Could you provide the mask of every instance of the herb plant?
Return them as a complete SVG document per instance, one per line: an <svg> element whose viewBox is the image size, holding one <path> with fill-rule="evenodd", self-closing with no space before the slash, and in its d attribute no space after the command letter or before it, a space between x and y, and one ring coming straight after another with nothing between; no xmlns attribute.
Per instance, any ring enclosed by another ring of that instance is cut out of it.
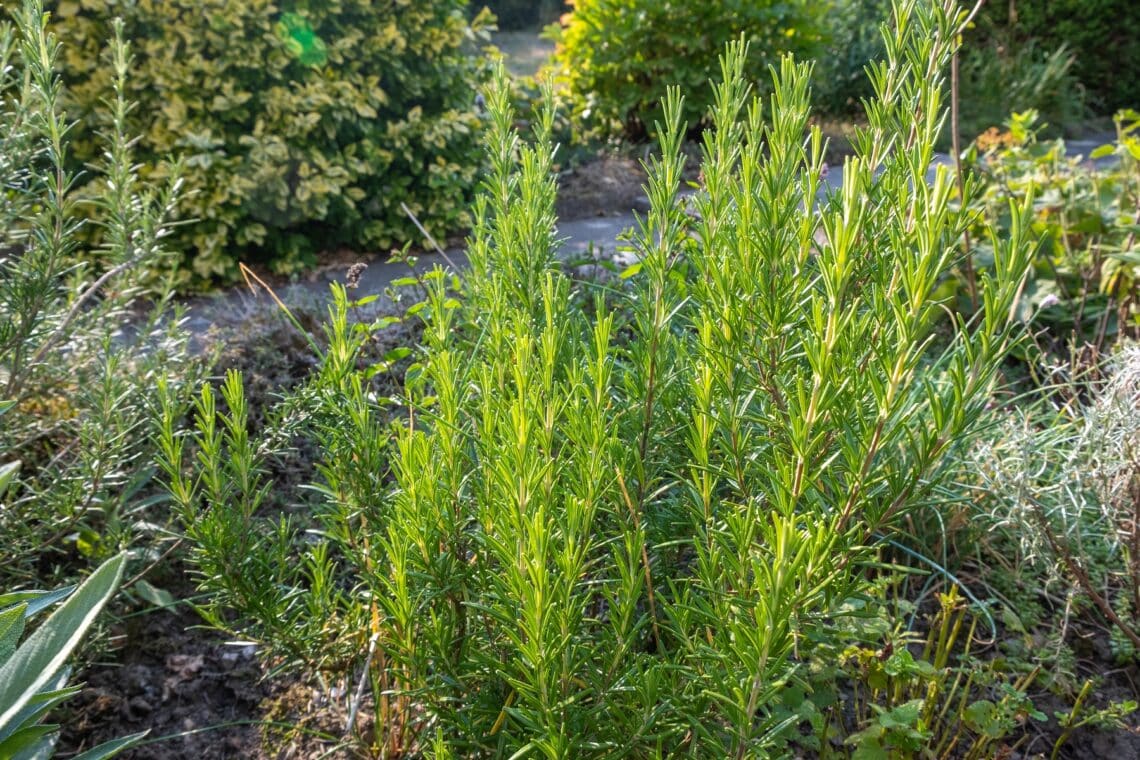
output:
<svg viewBox="0 0 1140 760"><path fill-rule="evenodd" d="M1012 679L1001 673L1001 668L972 656L977 618L966 624L967 610L956 586L939 596L937 610L931 619L925 640L912 634L890 635L880 650L850 645L841 658L852 678L854 719L858 730L849 732L843 743L855 747L854 757L901 757L908 756L980 758L991 757L1016 748L1019 740L1007 745L1029 719L1044 721L1047 717L1033 705L1026 692L1037 676L1035 669ZM846 716L837 710L835 718L841 732Z"/></svg>
<svg viewBox="0 0 1140 760"><path fill-rule="evenodd" d="M1140 417L1135 413L1140 402L1140 347L1128 344L1104 364L1104 381L1089 384L1088 399L1048 396L1042 403L1005 414L996 436L976 453L983 497L978 499L989 524L1002 529L1016 524L1020 553L1034 565L1057 574L1068 586L1093 603L1099 615L1113 627L1115 650L1122 660L1132 660L1140 650L1140 505Z"/></svg>
<svg viewBox="0 0 1140 760"><path fill-rule="evenodd" d="M119 586L126 563L125 553L105 561L81 586L49 592L27 591L0 594L0 754L6 758L47 758L52 756L59 726L43 721L53 710L79 690L68 686L70 669L65 662ZM142 732L98 745L76 756L80 760L100 760L111 757L139 742L146 734ZM28 619L61 601L66 600L37 628L21 642Z"/></svg>
<svg viewBox="0 0 1140 760"><path fill-rule="evenodd" d="M194 357L168 301L170 289L152 275L169 256L164 247L179 189L178 179L157 187L141 183L126 128L129 52L119 26L105 64L113 75L107 106L114 118L103 138L104 160L93 168L98 178L91 196L77 192L78 177L69 170L69 142L74 126L66 117L59 73L60 45L47 30L41 2L27 0L0 29L0 291L0 401L5 411L0 426L0 577L13 587L68 578L83 562L103 560L143 537L135 546L136 558L157 559L159 543L169 541L164 514L156 508L151 427L158 414L152 389L163 378L180 404L204 376L205 362ZM85 208L97 205L103 243L94 249L83 244Z"/></svg>
<svg viewBox="0 0 1140 760"><path fill-rule="evenodd" d="M1031 257L1026 203L1010 206L1010 234L993 238L994 264L977 283L983 308L946 326L936 291L958 262L961 236L973 218L944 167L925 181L943 119L941 78L963 17L955 5L907 1L884 31L885 60L871 66L875 94L838 191L822 182L824 145L809 119L811 66L785 58L774 69L770 98L749 97L746 44L729 45L703 141L703 188L690 206L680 201L685 104L679 90L670 89L662 105L660 156L648 165L651 209L629 241L638 259L615 286L574 282L562 273L556 251L550 107L536 119L531 143L515 134L505 73L488 94L490 172L477 203L463 277L439 268L414 283L424 294L404 318L422 320L424 332L397 398L377 394L376 368L358 366L369 331L348 327L348 294L337 288L318 372L278 408L279 434L252 441L240 376L202 390L194 434L178 435L176 402L164 417L162 465L194 548L207 621L261 643L268 658L284 667L308 668L345 683L346 734L360 751L377 756L762 756L784 746L802 716L782 710L784 690L806 683L802 668L847 602L867 589L875 544L917 510L938 508L939 487L960 466L1018 330L1012 318ZM265 514L266 467L275 449L300 437L317 444L321 475L296 513ZM373 716L370 732L358 728L362 710Z"/></svg>
<svg viewBox="0 0 1140 760"><path fill-rule="evenodd" d="M1136 240L1140 222L1140 113L1122 110L1116 117L1117 140L1094 150L1089 157L1067 155L1063 140L1039 141L1036 111L1012 115L1006 131L991 130L980 137L972 154L973 164L985 183L985 191L977 196L977 207L988 223L1002 227L1010 222L1007 203L1033 197L1032 235L1040 241L1020 316L1046 328L1039 342L1048 354L1064 354L1066 345L1077 351L1087 344L1106 352L1117 339L1140 336L1140 246ZM977 254L983 266L989 259L989 247L983 244Z"/></svg>

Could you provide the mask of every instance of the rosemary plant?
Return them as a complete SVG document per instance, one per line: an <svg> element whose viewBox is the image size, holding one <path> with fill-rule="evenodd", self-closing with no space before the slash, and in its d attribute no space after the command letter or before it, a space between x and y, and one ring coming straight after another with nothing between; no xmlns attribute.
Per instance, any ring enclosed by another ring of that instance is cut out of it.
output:
<svg viewBox="0 0 1140 760"><path fill-rule="evenodd" d="M163 514L156 509L151 427L158 410L151 391L157 379L166 378L180 406L204 376L205 362L192 357L186 336L167 308L170 289L154 283L148 270L167 255L163 247L178 197L178 180L156 189L140 181L124 126L128 110L126 79L131 56L118 25L107 62L115 74L108 103L115 118L105 136L105 162L93 168L95 189L86 198L76 190L77 176L69 169L68 142L71 127L62 104L59 45L47 31L42 2L11 4L12 21L0 21L0 403L6 410L0 430L0 532L5 538L0 558L4 583L22 586L70 577L82 561L111 557L143 535L132 558L160 556L159 541L168 541ZM92 247L80 228L97 224L103 243Z"/></svg>
<svg viewBox="0 0 1140 760"><path fill-rule="evenodd" d="M378 399L358 359L366 334L347 328L347 295L337 290L322 369L282 412L283 430L311 435L321 451L321 479L308 530L258 511L268 449L244 438L240 381L231 376L222 389L228 412L215 423L214 390L204 389L193 470L168 414L164 464L196 548L211 620L264 643L268 655L347 678L348 732L362 709L374 714L374 730L357 735L357 746L377 756L767 756L785 748L798 719L772 709L845 602L865 589L873 545L916 509L936 507L937 488L962 460L1017 331L1010 318L1030 259L1022 208L1013 207L1010 237L993 240L996 264L978 285L983 306L973 317L945 319L935 289L958 263L960 237L971 221L945 168L926 178L944 116L941 79L963 17L953 2L902 1L884 32L887 59L870 67L876 94L836 192L822 182L824 139L808 122L810 66L786 60L774 71L772 97L752 100L742 74L745 45L728 48L702 157L703 186L690 208L681 202L682 96L674 89L665 100L660 157L648 166L651 210L631 240L639 258L610 300L562 274L556 255L550 111L536 118L531 142L515 134L504 73L488 95L491 171L478 204L463 283L439 268L422 281L427 296L410 312L424 323L423 343L399 399Z"/></svg>

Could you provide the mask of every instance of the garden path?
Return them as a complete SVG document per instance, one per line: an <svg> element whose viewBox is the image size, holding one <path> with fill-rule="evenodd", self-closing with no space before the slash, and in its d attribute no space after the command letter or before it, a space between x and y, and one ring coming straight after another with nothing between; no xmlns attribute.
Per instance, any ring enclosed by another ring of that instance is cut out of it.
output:
<svg viewBox="0 0 1140 760"><path fill-rule="evenodd" d="M635 226L641 209L647 208L647 200L641 199L632 209L617 209L604 215L561 221L557 225L558 235L561 240L559 255L567 259L576 260L591 256L601 259L613 259L618 255L619 237ZM188 308L186 326L196 339L202 339L213 326L228 328L235 327L260 304L271 305L269 295L263 292L254 293L242 284L212 295L194 298L185 304ZM276 294L285 304L303 303L308 308L325 303L330 299L330 285L336 281L343 282L349 262L342 267L325 267L301 280L274 289ZM379 259L371 262L361 275L354 295L361 297L374 293L382 296L395 279L409 276L408 264L398 262L389 262ZM446 250L444 256L434 251L419 256L416 269L425 273L438 264L463 269L467 263L465 252L460 247ZM833 187L840 187L842 182L842 167L832 167L826 181Z"/></svg>
<svg viewBox="0 0 1140 760"><path fill-rule="evenodd" d="M617 260L618 266L630 263L620 252L619 238L636 225L638 217L648 206L643 196L626 209L617 208L603 215L560 221L557 228L561 241L559 255L571 261L593 256L598 260ZM211 327L234 328L260 307L271 308L273 303L265 292L253 293L243 285L210 296L193 299L188 302L186 326L197 340L204 338ZM330 285L335 281L342 282L350 262L341 267L326 267L301 280L274 290L285 304L303 303L323 314L330 295ZM409 274L408 264L375 259L364 271L353 294L358 297L374 294L383 295L393 281ZM418 271L426 272L438 264L464 269L468 261L462 248L453 248L443 253L431 252L420 255L416 266ZM1068 141L1066 146L1070 155L1089 155L1092 149L1114 139L1115 135L1097 134L1085 139ZM842 165L831 166L825 181L833 189L842 187ZM936 165L951 165L950 156L937 153L928 178L932 176Z"/></svg>

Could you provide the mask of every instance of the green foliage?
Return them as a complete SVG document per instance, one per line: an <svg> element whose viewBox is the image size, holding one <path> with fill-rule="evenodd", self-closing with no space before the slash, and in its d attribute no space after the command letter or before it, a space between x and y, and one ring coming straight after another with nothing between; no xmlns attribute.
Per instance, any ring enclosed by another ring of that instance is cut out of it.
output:
<svg viewBox="0 0 1140 760"><path fill-rule="evenodd" d="M78 588L52 592L27 591L0 595L0 757L16 759L47 758L51 756L59 726L42 722L50 712L78 691L77 687L68 687L69 671L66 662L102 609L114 594L122 578L127 556L121 554L104 563ZM145 736L144 732L99 745L77 756L81 760L99 760L110 757L135 744ZM28 619L65 598L63 604L17 647Z"/></svg>
<svg viewBox="0 0 1140 760"><path fill-rule="evenodd" d="M54 4L54 28L66 44L64 62L72 112L84 119L87 128L72 144L74 162L89 162L101 155L94 134L113 118L103 103L112 73L97 54L115 16L123 17L126 37L137 41L128 97L138 103L125 128L139 136L136 155L148 167L142 178L162 181L171 169L159 162L172 154L184 161L186 192L180 209L195 221L174 234L197 278L233 278L239 258L261 256L282 272L313 262L316 252L347 246L359 249L386 249L420 237L400 204L404 204L440 239L470 223L466 210L479 165L479 118L471 106L485 66L475 47L483 17L468 25L465 0L378 3L356 0L303 4L292 10L263 0L210 0L204 3L60 0Z"/></svg>
<svg viewBox="0 0 1140 760"><path fill-rule="evenodd" d="M1022 411L1005 414L990 441L976 452L980 515L984 524L1000 530L1015 530L1019 553L1087 599L1116 630L1114 650L1121 659L1133 659L1140 650L1140 605L1140 525L1135 518L1140 484L1140 417L1136 413L1136 402L1140 395L1140 347L1128 344L1100 368L1106 378L1066 393L1062 368L1057 368L1053 376L1061 390Z"/></svg>
<svg viewBox="0 0 1140 760"><path fill-rule="evenodd" d="M178 179L155 189L140 182L124 124L128 52L117 27L112 52L114 95L106 107L115 116L101 143L106 154L98 168L109 180L92 202L99 208L103 245L86 249L81 241L83 222L73 174L68 169L68 140L73 126L64 116L58 77L59 48L42 24L40 4L28 1L15 16L16 26L0 24L0 400L4 400L0 439L0 578L20 584L69 575L79 561L102 559L120 551L135 536L162 537L162 515L155 510L150 423L156 412L153 386L162 377L182 396L203 378L204 361L193 359L185 336L167 307L169 288L147 291L143 284L155 285L152 269L168 259L163 247L178 194Z"/></svg>
<svg viewBox="0 0 1140 760"><path fill-rule="evenodd" d="M960 63L960 134L967 142L990 128L1002 125L1011 111L1027 112L1033 110L1040 114L1053 134L1080 126L1087 115L1084 92L1073 71L1074 59L1070 49L1064 43L1054 48L1046 47L1035 40L1019 43L1002 44L991 40L964 47Z"/></svg>
<svg viewBox="0 0 1140 760"><path fill-rule="evenodd" d="M573 102L575 117L602 134L621 133L634 141L648 138L663 115L660 105L668 87L678 86L686 95L682 118L692 131L705 127L714 96L709 83L724 75L717 63L727 42L741 38L748 43L749 57L745 67L745 78L766 93L769 86L767 71L787 52L807 60L821 51L825 28L824 18L831 4L804 0L707 0L699 3L685 0L574 0L572 13L564 18L564 26L556 31L557 48L555 59Z"/></svg>
<svg viewBox="0 0 1140 760"><path fill-rule="evenodd" d="M377 377L391 362L359 366L371 329L349 327L347 293L336 288L319 371L279 409L278 435L253 440L240 377L203 389L192 436L177 434L178 404L171 403L161 434L162 465L192 541L208 621L260 642L270 658L347 678L348 714L371 710L374 730L357 738L375 756L395 756L432 745L435 756L764 756L788 744L787 690L804 684L806 662L869 583L865 567L877 538L932 501L970 443L1017 329L1009 320L1031 256L1023 224L994 244L996 267L980 281L984 309L943 328L936 288L956 263L971 213L952 201L951 175L942 167L928 186L925 178L943 118L941 79L962 17L954 5L907 2L884 33L887 59L872 69L875 97L838 191L824 191L822 134L809 126L811 67L785 58L774 71L771 98L749 98L745 75L751 56L743 43L729 45L703 144L704 191L687 207L680 199L685 106L677 88L662 103L661 152L648 168L651 209L629 241L638 259L612 287L573 282L555 257L552 97L548 91L530 144L515 133L505 72L488 96L490 172L478 201L463 281L441 269L406 283L421 294L405 319L423 320L423 340L396 399L377 393ZM319 477L294 517L263 514L273 449L302 439L320 451Z"/></svg>
<svg viewBox="0 0 1140 760"><path fill-rule="evenodd" d="M1140 40L1134 32L1140 25L1140 6L1131 0L1006 0L984 4L982 9L977 36L991 41L1002 40L1011 50L1033 41L1039 51L1051 51L1066 46L1075 56L1074 73L1087 92L1097 113L1110 114L1121 108L1134 107L1140 102Z"/></svg>
<svg viewBox="0 0 1140 760"><path fill-rule="evenodd" d="M1050 44L1032 38L1023 40L990 23L988 17L983 17L980 24L988 31L968 34L959 58L960 82L960 131L968 141L988 128L1001 125L1011 111L1037 110L1054 131L1078 127L1086 117L1085 91L1074 72L1074 55L1067 44ZM882 56L882 42L877 30L880 22L891 14L891 3L887 0L838 0L827 17L826 50L819 56L815 73L816 103L822 112L831 116L862 118L862 101L872 95L871 86L865 72L866 63Z"/></svg>
<svg viewBox="0 0 1140 760"><path fill-rule="evenodd" d="M1022 306L1021 318L1049 328L1040 338L1046 349L1055 352L1071 343L1078 347L1088 342L1101 349L1118 338L1140 336L1140 244L1136 241L1140 226L1140 113L1124 110L1116 116L1117 141L1093 150L1091 158L1068 156L1063 140L1041 141L1037 138L1037 113L1013 114L1006 133L991 130L980 137L970 154L973 167L985 182L985 190L978 198L978 210L988 223L1003 227L1011 220L1006 210L1009 200L1021 201L1033 194L1032 232L1040 242ZM983 244L977 254L982 267L989 261L989 248Z"/></svg>
<svg viewBox="0 0 1140 760"><path fill-rule="evenodd" d="M1085 703L1094 683L1090 678L1084 685L1072 709L1062 712L1058 711L1054 716L1061 722L1062 732L1055 743L1050 760L1057 760L1060 749L1075 730L1085 727L1110 728L1127 728L1124 718L1138 710L1138 704L1134 699L1111 703L1106 707L1098 709L1089 709Z"/></svg>
<svg viewBox="0 0 1140 760"><path fill-rule="evenodd" d="M996 756L1000 744L1020 730L1029 718L1044 722L1046 716L1035 708L1025 691L1037 675L1035 670L1011 682L993 663L976 659L971 653L975 638L976 619L964 628L967 611L956 588L939 596L939 605L924 639L891 631L881 649L852 646L839 658L852 683L855 730L845 735L844 743L854 747L853 759L920 757L943 758L949 757L980 758ZM841 732L847 716L836 715Z"/></svg>
<svg viewBox="0 0 1140 760"><path fill-rule="evenodd" d="M883 40L879 30L882 23L890 18L892 5L888 0L836 0L824 19L827 25L826 48L818 57L813 83L814 101L819 111L830 116L847 117L862 114L862 101L873 96L871 82L866 73L868 62L881 58L883 53Z"/></svg>

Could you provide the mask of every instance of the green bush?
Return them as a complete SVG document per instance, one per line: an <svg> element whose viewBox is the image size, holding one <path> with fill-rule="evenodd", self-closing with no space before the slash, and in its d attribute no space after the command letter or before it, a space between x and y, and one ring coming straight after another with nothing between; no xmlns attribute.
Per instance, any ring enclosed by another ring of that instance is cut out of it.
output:
<svg viewBox="0 0 1140 760"><path fill-rule="evenodd" d="M749 44L749 58L745 67L745 78L766 92L770 86L767 68L788 52L806 60L821 51L829 2L758 0L574 0L572 13L564 18L565 25L555 34L558 45L555 57L574 103L575 115L605 134L620 133L633 140L645 140L662 117L660 104L669 86L681 87L686 96L683 118L693 131L706 126L713 93L710 83L721 76L719 60L727 42L742 38Z"/></svg>
<svg viewBox="0 0 1140 760"><path fill-rule="evenodd" d="M962 136L969 141L989 127L1001 125L1011 111L1037 110L1054 131L1078 127L1087 115L1085 104L1086 92L1073 70L1074 58L1071 50L1065 43L1053 46L1034 39L1022 39L984 17L979 24L988 32L968 34L960 56L960 128ZM883 48L877 27L891 12L890 0L837 0L827 19L826 50L820 55L815 72L816 104L823 113L839 117L862 117L861 101L872 94L870 82L865 72L866 62L881 57Z"/></svg>
<svg viewBox="0 0 1140 760"><path fill-rule="evenodd" d="M1005 44L990 40L977 42L964 49L960 58L960 134L965 145L988 129L1003 125L1010 112L1035 111L1041 116L1050 133L1054 135L1080 128L1088 113L1084 91L1073 71L1074 56L1064 44L1054 49L1046 49L1035 40Z"/></svg>
<svg viewBox="0 0 1140 760"><path fill-rule="evenodd" d="M1089 344L1101 350L1124 338L1140 338L1140 252L1136 244L1140 210L1140 112L1125 110L1116 115L1117 140L1092 151L1092 157L1069 155L1063 140L1039 141L1036 111L1012 115L1007 131L991 130L978 138L977 145L966 153L985 188L977 197L978 218L1002 230L1010 223L1007 204L1033 197L1032 232L1040 242L1022 303L1022 318L1046 329L1037 332L1037 344L1051 358ZM983 243L975 253L982 267L988 265L991 250Z"/></svg>
<svg viewBox="0 0 1140 760"><path fill-rule="evenodd" d="M1140 27L1140 5L1133 0L1005 0L984 4L978 26L977 36L1005 41L1014 46L1035 40L1039 50L1052 51L1064 45L1075 55L1074 73L1091 97L1091 104L1098 113L1110 114L1118 109L1138 106L1140 102L1140 36L1135 33Z"/></svg>
<svg viewBox="0 0 1140 760"><path fill-rule="evenodd" d="M0 530L0 579L17 586L72 577L79 565L115 554L133 543L140 559L162 541L170 541L152 482L152 424L155 414L154 386L161 380L169 381L172 395L181 398L205 376L206 362L194 356L176 315L168 308L169 288L154 292L152 268L161 268L169 255L162 245L171 228L179 181L152 188L139 181L124 124L127 51L118 30L108 66L114 94L107 104L113 119L100 144L107 155L96 169L110 181L95 198L104 245L90 249L82 243L83 214L66 161L71 123L65 118L58 75L60 48L41 25L40 4L30 0L15 14L18 24L0 23L0 409Z"/></svg>
<svg viewBox="0 0 1140 760"><path fill-rule="evenodd" d="M862 100L873 96L873 88L865 70L869 62L880 58L883 53L883 40L879 30L881 24L891 16L890 0L835 0L833 7L826 17L827 28L826 47L817 61L813 83L814 100L818 109L826 115L844 117L862 114Z"/></svg>
<svg viewBox="0 0 1140 760"><path fill-rule="evenodd" d="M439 269L408 282L421 296L406 318L424 322L423 338L397 399L379 391L376 377L391 361L359 367L371 331L350 326L348 293L338 285L318 372L281 407L277 435L253 439L240 376L202 390L192 437L176 433L177 404L166 417L162 464L187 529L209 621L263 647L274 661L346 677L349 723L368 710L357 738L372 756L400 756L430 747L434 757L770 757L811 741L799 729L820 725L805 692L810 662L869 590L875 544L937 501L971 443L1018 328L1009 321L1031 256L1024 225L994 243L995 266L979 285L985 307L947 326L936 289L960 258L960 239L974 215L955 200L947 167L925 180L943 115L941 79L961 17L955 7L913 1L900 4L900 28L886 34L887 61L874 68L875 97L838 191L823 192L823 139L808 123L810 66L784 58L774 73L771 99L749 98L744 72L750 59L743 44L730 45L701 162L706 186L688 205L682 200L684 108L678 88L667 91L659 156L650 166L650 212L630 241L638 260L614 283L574 282L556 258L550 98L531 145L515 134L504 72L489 96L491 168L477 206L464 279ZM266 514L268 456L300 439L319 450L318 480L293 514Z"/></svg>
<svg viewBox="0 0 1140 760"><path fill-rule="evenodd" d="M233 277L239 258L258 254L282 272L312 261L313 254L341 246L379 250L421 238L400 205L405 203L433 235L441 238L468 225L467 207L479 164L479 119L471 105L485 65L473 41L464 0L373 3L367 0L277 5L266 0L207 0L203 2L116 2L112 0L54 1L54 28L67 47L64 60L73 116L83 119L87 129L72 142L73 159L84 163L100 156L95 132L106 127L110 114L103 104L110 76L98 53L115 15L124 18L126 38L136 40L129 97L138 103L127 127L139 136L138 159L155 168L144 173L144 179L161 179L167 170L156 164L170 154L185 162L184 216L198 220L177 233L177 246L188 247L194 274L200 277Z"/></svg>

